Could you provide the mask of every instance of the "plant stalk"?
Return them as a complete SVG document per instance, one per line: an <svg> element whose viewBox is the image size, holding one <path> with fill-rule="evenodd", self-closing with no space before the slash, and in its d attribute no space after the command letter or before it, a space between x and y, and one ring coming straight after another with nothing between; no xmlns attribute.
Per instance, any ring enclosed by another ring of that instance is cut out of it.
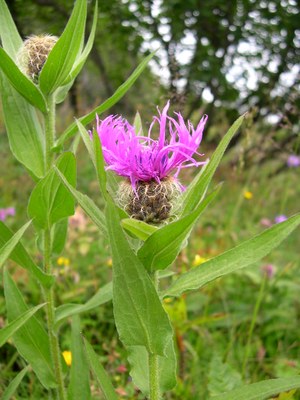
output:
<svg viewBox="0 0 300 400"><path fill-rule="evenodd" d="M48 110L46 114L45 115L45 172L47 173L51 169L53 161L53 153L52 149L54 145L55 139L55 101L54 96L50 95L48 99Z"/></svg>
<svg viewBox="0 0 300 400"><path fill-rule="evenodd" d="M245 378L247 363L249 355L251 342L254 328L256 324L258 314L263 299L265 286L266 286L267 277L265 275L262 280L259 293L257 298L252 317L251 323L249 328L247 341L245 350L243 363L242 368L242 377Z"/></svg>
<svg viewBox="0 0 300 400"><path fill-rule="evenodd" d="M159 381L159 374L158 355L154 354L149 354L149 376L150 396L150 400L160 400L161 398L160 394Z"/></svg>
<svg viewBox="0 0 300 400"><path fill-rule="evenodd" d="M150 396L150 400L159 400L161 399L159 382L159 362L158 355L154 354L149 354L149 380ZM157 292L159 287L159 282L158 271L156 271L152 273L152 280L156 290Z"/></svg>
<svg viewBox="0 0 300 400"><path fill-rule="evenodd" d="M57 398L60 400L66 400L66 395L62 370L61 357L61 353L57 333L55 327L55 311L54 292L53 287L49 288L45 288L44 292L46 303L47 325L52 359L54 368L54 372L57 385ZM46 175L50 170L54 160L52 149L55 141L55 103L53 95L48 97L48 111L45 117L45 169ZM44 271L48 274L52 274L51 246L51 232L49 227L44 232Z"/></svg>

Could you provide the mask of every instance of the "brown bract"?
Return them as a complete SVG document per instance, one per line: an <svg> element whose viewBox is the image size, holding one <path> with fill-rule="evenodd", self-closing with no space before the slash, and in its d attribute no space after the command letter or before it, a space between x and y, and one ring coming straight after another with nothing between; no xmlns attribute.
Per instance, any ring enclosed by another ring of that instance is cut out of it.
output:
<svg viewBox="0 0 300 400"><path fill-rule="evenodd" d="M136 184L136 191L135 193L130 182L129 181L125 181L120 184L118 195L118 201L121 207L133 218L149 223L159 223L170 217L172 212L173 206L181 193L181 190L179 185L173 177L167 177L159 183L155 180L147 181L138 181Z"/></svg>
<svg viewBox="0 0 300 400"><path fill-rule="evenodd" d="M45 63L50 52L59 38L49 35L40 35L38 36L31 36L24 41L23 45L20 50L18 56L18 61L20 65L21 71L25 74L36 83L37 83L39 75Z"/></svg>

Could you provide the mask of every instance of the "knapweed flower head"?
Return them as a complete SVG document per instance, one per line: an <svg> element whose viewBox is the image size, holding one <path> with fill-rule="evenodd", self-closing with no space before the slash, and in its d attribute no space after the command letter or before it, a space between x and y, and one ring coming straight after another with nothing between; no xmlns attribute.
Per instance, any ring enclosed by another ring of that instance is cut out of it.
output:
<svg viewBox="0 0 300 400"><path fill-rule="evenodd" d="M299 167L300 165L300 156L294 155L290 155L287 160L287 166L291 168Z"/></svg>
<svg viewBox="0 0 300 400"><path fill-rule="evenodd" d="M50 52L56 43L58 39L56 36L53 36L46 34L42 35L33 35L27 38L24 42L18 53L18 62L23 73L36 83L37 83L39 75L45 63Z"/></svg>
<svg viewBox="0 0 300 400"><path fill-rule="evenodd" d="M0 208L0 221L5 221L6 217L9 216L14 216L15 214L15 208L13 207L10 207L6 208Z"/></svg>
<svg viewBox="0 0 300 400"><path fill-rule="evenodd" d="M120 203L132 217L150 222L158 222L169 217L172 206L172 199L182 191L177 177L181 169L193 166L204 165L206 161L198 161L193 157L197 155L204 156L197 152L202 139L203 131L208 117L204 115L195 129L189 120L186 124L180 113L175 113L175 118L168 116L169 101L159 116L154 117L149 129L147 137L142 135L126 120L119 116L110 116L101 121L97 117L97 132L102 143L103 155L108 169L128 179L120 186ZM152 132L158 126L158 139L153 138Z"/></svg>
<svg viewBox="0 0 300 400"><path fill-rule="evenodd" d="M277 215L274 219L274 221L276 224L279 223L286 221L288 219L286 215L282 214L281 215Z"/></svg>
<svg viewBox="0 0 300 400"><path fill-rule="evenodd" d="M274 275L276 271L276 269L274 265L272 264L266 264L262 266L261 269L262 274L265 276L269 279L271 279Z"/></svg>

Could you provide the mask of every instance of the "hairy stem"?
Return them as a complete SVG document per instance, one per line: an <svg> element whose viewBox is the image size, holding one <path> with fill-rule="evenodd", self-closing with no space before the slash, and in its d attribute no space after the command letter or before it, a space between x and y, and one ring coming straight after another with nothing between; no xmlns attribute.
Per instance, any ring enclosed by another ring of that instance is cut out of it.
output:
<svg viewBox="0 0 300 400"><path fill-rule="evenodd" d="M63 377L61 359L61 353L57 333L55 327L55 313L54 292L53 287L44 290L45 299L47 303L46 311L47 317L47 325L52 359L57 386L57 398L60 400L66 400L66 395ZM52 166L54 159L52 149L55 139L55 102L52 96L48 100L48 111L45 117L45 172L48 173ZM44 232L44 271L48 274L52 274L51 245L51 232L49 227Z"/></svg>
<svg viewBox="0 0 300 400"><path fill-rule="evenodd" d="M50 169L52 165L53 161L53 153L52 149L54 145L55 139L55 101L53 96L49 96L48 101L48 110L45 116L45 172L47 173Z"/></svg>
<svg viewBox="0 0 300 400"><path fill-rule="evenodd" d="M160 395L159 382L159 375L158 356L155 354L149 354L149 372L150 400L159 400L161 399Z"/></svg>
<svg viewBox="0 0 300 400"><path fill-rule="evenodd" d="M159 362L158 355L154 354L149 354L149 380L150 396L150 400L160 400L161 398L160 394L159 379ZM155 287L156 291L158 291L159 283L158 271L156 271L152 273L152 280Z"/></svg>

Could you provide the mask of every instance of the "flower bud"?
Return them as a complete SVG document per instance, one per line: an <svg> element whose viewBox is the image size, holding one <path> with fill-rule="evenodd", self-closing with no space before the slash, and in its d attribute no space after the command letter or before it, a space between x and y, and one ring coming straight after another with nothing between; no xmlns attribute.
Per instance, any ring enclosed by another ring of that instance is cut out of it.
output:
<svg viewBox="0 0 300 400"><path fill-rule="evenodd" d="M45 63L50 52L54 46L58 39L56 36L46 35L35 35L31 36L23 42L23 44L19 51L18 56L18 62L23 73L27 75L31 80L37 83L39 75Z"/></svg>
<svg viewBox="0 0 300 400"><path fill-rule="evenodd" d="M119 187L117 198L119 205L133 218L149 223L159 223L170 217L173 208L176 201L182 192L180 186L175 179L171 177L167 177L159 183L155 180L145 181L137 181L134 189L129 180L122 182Z"/></svg>

